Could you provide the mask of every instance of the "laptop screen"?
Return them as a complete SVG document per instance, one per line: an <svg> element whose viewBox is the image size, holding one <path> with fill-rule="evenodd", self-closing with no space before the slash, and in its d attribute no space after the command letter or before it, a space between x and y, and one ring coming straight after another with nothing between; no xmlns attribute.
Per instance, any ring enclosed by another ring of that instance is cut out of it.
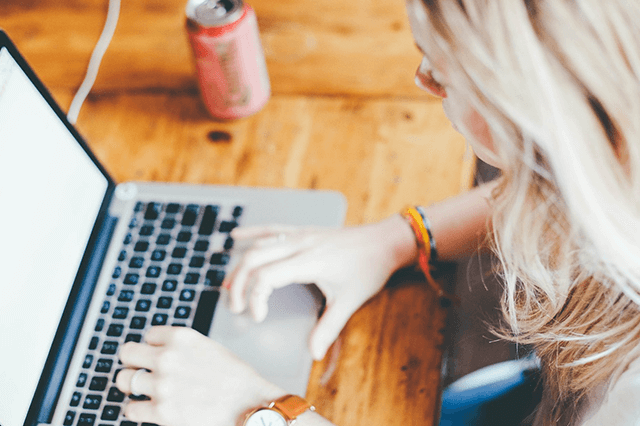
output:
<svg viewBox="0 0 640 426"><path fill-rule="evenodd" d="M0 426L21 426L24 422L68 298L108 186L108 181L20 67L6 47L0 47L0 243L3 248L0 255L0 269L3 275L0 285L0 340L3 348L0 361Z"/></svg>

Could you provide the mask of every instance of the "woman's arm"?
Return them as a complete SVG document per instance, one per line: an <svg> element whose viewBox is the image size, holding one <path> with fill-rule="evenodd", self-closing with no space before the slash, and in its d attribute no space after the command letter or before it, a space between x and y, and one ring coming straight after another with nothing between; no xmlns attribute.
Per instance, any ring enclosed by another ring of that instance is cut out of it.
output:
<svg viewBox="0 0 640 426"><path fill-rule="evenodd" d="M430 206L424 209L431 226L433 237L436 241L439 260L450 261L469 255L479 248L486 237L491 211L489 200L491 196L491 191L497 186L494 181L475 188L465 193ZM417 253L415 239L410 227L404 218L399 215L395 215L379 223L381 227L385 227L387 234L394 237L393 246L398 269L413 264L417 262Z"/></svg>

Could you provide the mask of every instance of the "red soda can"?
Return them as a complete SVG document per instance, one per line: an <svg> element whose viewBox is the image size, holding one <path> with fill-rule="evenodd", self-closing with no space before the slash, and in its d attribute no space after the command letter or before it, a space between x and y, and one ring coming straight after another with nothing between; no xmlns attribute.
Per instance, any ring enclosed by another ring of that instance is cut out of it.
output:
<svg viewBox="0 0 640 426"><path fill-rule="evenodd" d="M270 97L270 85L263 51L258 30L256 16L252 8L240 0L189 0L186 7L187 29L194 54L201 95L206 106L212 116L221 119L236 119L254 114L264 106Z"/></svg>

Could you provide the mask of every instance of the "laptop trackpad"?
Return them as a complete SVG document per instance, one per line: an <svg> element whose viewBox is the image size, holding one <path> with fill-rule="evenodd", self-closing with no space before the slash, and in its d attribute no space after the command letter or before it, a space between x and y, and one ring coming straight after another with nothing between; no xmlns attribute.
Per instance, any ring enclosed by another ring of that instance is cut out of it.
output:
<svg viewBox="0 0 640 426"><path fill-rule="evenodd" d="M295 284L274 291L269 300L269 313L263 323L255 323L247 311L240 315L232 314L227 308L226 291L218 303L209 335L213 339L222 344L242 359L251 365L265 378L289 392L304 395L312 362L308 347L309 336L317 320L323 301L321 293L315 286Z"/></svg>

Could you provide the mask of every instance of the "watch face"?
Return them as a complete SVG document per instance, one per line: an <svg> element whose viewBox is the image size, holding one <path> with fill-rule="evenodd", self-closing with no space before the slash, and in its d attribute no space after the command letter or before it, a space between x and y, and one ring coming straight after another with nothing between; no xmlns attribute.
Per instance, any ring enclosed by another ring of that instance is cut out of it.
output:
<svg viewBox="0 0 640 426"><path fill-rule="evenodd" d="M269 409L262 409L252 414L246 421L245 426L287 426L287 422L284 417L277 412L273 410Z"/></svg>

